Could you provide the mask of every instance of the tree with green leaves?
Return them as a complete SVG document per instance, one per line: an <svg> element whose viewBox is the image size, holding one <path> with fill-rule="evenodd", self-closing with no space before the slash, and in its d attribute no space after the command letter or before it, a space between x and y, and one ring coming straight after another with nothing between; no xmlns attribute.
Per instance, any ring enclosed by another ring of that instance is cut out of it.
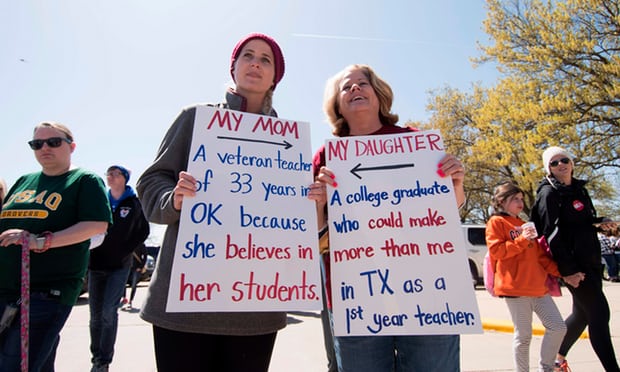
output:
<svg viewBox="0 0 620 372"><path fill-rule="evenodd" d="M483 88L475 84L470 94L447 88L433 92L429 106L432 116L428 123L414 123L420 127L441 129L447 149L462 159L468 170L466 185L469 203L460 211L463 221L482 222L488 218L490 197L496 184L510 179L525 190L526 204L532 206L537 185L543 174L540 154L549 145L562 145L575 155L577 177L591 180L589 187L594 198L603 203L605 212L618 214L617 204L613 203L614 192L608 174L614 174L620 166L619 146L620 142L620 0L568 0L564 1L518 0L487 0L488 16L483 26L493 43L481 47L482 55L475 59L476 63L495 63L503 76L493 88Z"/></svg>

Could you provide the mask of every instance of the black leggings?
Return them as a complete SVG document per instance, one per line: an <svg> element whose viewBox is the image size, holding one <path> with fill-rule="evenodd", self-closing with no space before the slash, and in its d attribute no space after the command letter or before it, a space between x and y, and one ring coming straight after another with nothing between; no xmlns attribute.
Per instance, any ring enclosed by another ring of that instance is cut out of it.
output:
<svg viewBox="0 0 620 372"><path fill-rule="evenodd" d="M565 321L567 328L567 332L561 345L559 350L559 354L566 356L569 350L580 336L587 326L592 347L607 372L620 372L620 368L618 365L611 340L609 324L610 318L610 311L608 302L602 290L602 281L599 272L595 271L586 272L586 279L580 283L578 288L567 286L572 295L573 301L572 312Z"/></svg>
<svg viewBox="0 0 620 372"><path fill-rule="evenodd" d="M174 331L155 326L153 326L154 344L157 368L158 372L176 372L180 371L189 372L195 371L222 372L234 371L243 372L267 372L276 338L276 332L270 334L253 336L233 336L202 334Z"/></svg>

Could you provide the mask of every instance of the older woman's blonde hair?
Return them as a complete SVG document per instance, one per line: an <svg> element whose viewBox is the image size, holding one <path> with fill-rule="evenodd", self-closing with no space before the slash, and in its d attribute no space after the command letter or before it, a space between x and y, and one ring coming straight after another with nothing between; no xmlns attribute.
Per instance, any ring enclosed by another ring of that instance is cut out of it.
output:
<svg viewBox="0 0 620 372"><path fill-rule="evenodd" d="M373 71L370 66L362 64L354 64L348 66L329 79L326 84L323 103L323 109L327 117L327 121L333 127L332 132L335 136L340 137L348 136L350 131L349 125L345 119L341 114L339 108L338 99L340 92L340 85L345 75L350 71L359 70L367 77L378 98L379 104L379 119L383 125L395 125L398 121L398 115L391 113L391 109L393 101L393 93L391 87Z"/></svg>
<svg viewBox="0 0 620 372"><path fill-rule="evenodd" d="M2 178L0 178L0 209L2 209L2 204L7 193L8 192L7 185L6 181Z"/></svg>

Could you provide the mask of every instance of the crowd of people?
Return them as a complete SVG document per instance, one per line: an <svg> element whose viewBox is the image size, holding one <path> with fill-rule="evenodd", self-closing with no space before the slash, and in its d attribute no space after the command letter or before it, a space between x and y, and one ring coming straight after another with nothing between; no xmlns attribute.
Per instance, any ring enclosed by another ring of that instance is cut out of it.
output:
<svg viewBox="0 0 620 372"><path fill-rule="evenodd" d="M618 224L609 218L604 218L601 224L598 225L597 233L601 248L601 254L604 261L603 278L612 282L620 282L620 230Z"/></svg>
<svg viewBox="0 0 620 372"><path fill-rule="evenodd" d="M0 333L0 371L17 371L26 364L31 371L53 371L60 333L78 297L87 269L88 275L92 372L107 371L113 359L119 308L131 309L138 279L146 258L143 244L149 233L149 222L167 225L157 265L139 316L152 326L157 371L217 370L267 372L278 332L286 326L285 311L241 312L168 312L166 308L183 201L196 196L197 178L187 171L197 104L183 109L165 134L154 161L138 179L135 191L128 183L131 173L124 165L112 165L106 170L107 192L102 179L93 172L72 166L71 156L77 146L72 133L64 124L44 122L36 126L29 144L42 170L21 176L10 189L0 181L0 311L17 308L27 301L30 321L27 359L23 354L23 311ZM540 183L531 216L523 216L524 194L517 184L506 182L496 187L491 203L495 214L487 221L486 237L495 272L495 293L505 300L514 324L514 362L516 371L529 371L529 348L532 335L532 314L538 315L546 330L540 352L539 371L568 371L567 354L587 326L592 346L605 371L620 371L611 341L609 305L602 288L601 259L605 259L609 281L618 281L619 249L615 222L598 217L583 181L573 177L575 159L562 147L550 146L541 154L545 176ZM460 335L333 336L331 267L329 240L323 239L320 260L325 303L323 326L330 371L352 372L433 371L460 371ZM409 133L417 130L398 124L399 116L392 112L393 93L391 87L370 66L354 63L327 80L323 108L335 137L368 136ZM231 85L223 99L208 106L277 117L271 98L285 71L284 54L276 41L266 34L253 33L242 38L234 47L230 59ZM339 175L326 165L325 149L322 145L313 157L314 183L308 186L308 201L316 207L318 229L324 233L329 225L327 190L338 187ZM455 209L465 203L465 168L459 159L447 153L434 168L437 175L452 183ZM564 281L573 299L572 313L564 320L548 291L547 279ZM129 299L125 293L128 279L132 285Z"/></svg>

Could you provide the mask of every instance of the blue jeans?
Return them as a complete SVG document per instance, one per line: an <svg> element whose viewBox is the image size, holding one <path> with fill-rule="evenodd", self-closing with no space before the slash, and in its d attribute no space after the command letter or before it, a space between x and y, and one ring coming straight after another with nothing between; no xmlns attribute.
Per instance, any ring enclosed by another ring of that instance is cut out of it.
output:
<svg viewBox="0 0 620 372"><path fill-rule="evenodd" d="M415 336L346 336L334 337L339 372L460 372L460 335L417 335Z"/></svg>
<svg viewBox="0 0 620 372"><path fill-rule="evenodd" d="M605 261L607 268L608 272L608 276L611 278L613 277L617 277L619 272L620 258L620 252L614 252L614 254L602 254L602 256Z"/></svg>
<svg viewBox="0 0 620 372"><path fill-rule="evenodd" d="M114 352L114 346L117 334L118 322L118 311L120 300L123 294L127 280L129 267L124 268L112 271L105 271L89 270L89 289L90 329L91 343L90 347L92 355L91 361L93 365L101 366L111 364Z"/></svg>
<svg viewBox="0 0 620 372"><path fill-rule="evenodd" d="M129 303L132 303L135 297L135 296L137 289L137 284L139 281L139 277L140 279L141 272L133 268L131 268L128 275L128 281L130 284L131 288L129 300ZM125 288L123 297L127 298L126 294L126 290Z"/></svg>
<svg viewBox="0 0 620 372"><path fill-rule="evenodd" d="M320 265L322 290L323 308L321 311L321 320L323 333L325 352L326 350L327 366L327 372L334 372L338 371L338 367L335 347L334 346L333 323L332 315L331 311L328 307L327 294L325 286L325 282L327 273L324 262L323 257L320 257Z"/></svg>
<svg viewBox="0 0 620 372"><path fill-rule="evenodd" d="M31 293L30 305L29 358L29 371L34 372L53 372L56 353L60 338L60 332L69 316L72 306L62 304L44 293ZM10 328L6 330L0 347L0 371L19 371L21 358L20 325L20 317L18 313ZM0 300L0 311L3 311L6 302Z"/></svg>

